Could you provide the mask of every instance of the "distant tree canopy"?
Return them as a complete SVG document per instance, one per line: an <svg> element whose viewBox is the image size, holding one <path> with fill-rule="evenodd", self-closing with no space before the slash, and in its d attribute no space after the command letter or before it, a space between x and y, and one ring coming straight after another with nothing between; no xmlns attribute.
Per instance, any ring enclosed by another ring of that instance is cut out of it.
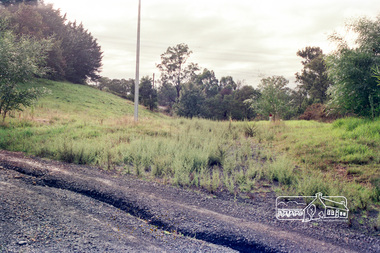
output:
<svg viewBox="0 0 380 253"><path fill-rule="evenodd" d="M0 22L7 20L7 29L10 30L19 37L24 36L28 36L38 40L48 39L53 43L48 53L48 57L45 64L48 68L47 77L53 80L67 80L76 83L82 84L89 80L94 80L98 79L101 66L102 54L101 49L96 40L82 25L75 22L67 22L66 17L61 15L59 10L53 9L52 5L45 5L41 4L37 5L15 4L21 2L33 2L38 3L38 1L7 1L11 4L6 4L7 8L0 9Z"/></svg>
<svg viewBox="0 0 380 253"><path fill-rule="evenodd" d="M290 82L282 76L273 76L271 77L263 78L259 86L260 96L247 101L249 103L250 103L252 108L262 115L266 117L272 115L273 119L277 120L281 118L286 118L290 110L294 109L291 103L291 90L285 86Z"/></svg>
<svg viewBox="0 0 380 253"><path fill-rule="evenodd" d="M134 99L134 94L133 96L134 90L134 86L135 84L133 79L129 79L127 80L123 79L119 80L120 79L110 79L106 77L102 77L97 80L97 85L100 90L102 90L107 91L119 96L127 99L132 100Z"/></svg>
<svg viewBox="0 0 380 253"><path fill-rule="evenodd" d="M328 80L327 69L326 65L324 61L324 56L322 50L318 47L305 47L307 48L298 51L297 55L303 58L302 65L303 63L303 69L301 73L296 73L296 80L299 84L298 88L306 93L306 96L310 99L312 103L322 103L326 102L328 98L326 92L331 82Z"/></svg>
<svg viewBox="0 0 380 253"><path fill-rule="evenodd" d="M171 85L175 87L177 95L177 100L179 99L181 90L183 85L189 81L199 69L197 65L193 63L187 64L186 63L192 52L186 44L179 44L173 47L169 47L166 52L161 55L161 63L157 65L157 66L161 72L161 83L166 83Z"/></svg>
<svg viewBox="0 0 380 253"><path fill-rule="evenodd" d="M174 111L177 115L190 118L195 117L200 117L221 120L231 118L239 120L255 118L256 114L244 101L258 92L253 87L245 86L238 90L238 86L231 76L222 77L220 81L216 78L214 71L205 68L199 73L200 68L195 63L186 64L192 52L186 44L179 44L173 47L169 47L165 53L161 55L162 62L156 66L161 72L160 86L158 89L158 104L167 107L170 112Z"/></svg>

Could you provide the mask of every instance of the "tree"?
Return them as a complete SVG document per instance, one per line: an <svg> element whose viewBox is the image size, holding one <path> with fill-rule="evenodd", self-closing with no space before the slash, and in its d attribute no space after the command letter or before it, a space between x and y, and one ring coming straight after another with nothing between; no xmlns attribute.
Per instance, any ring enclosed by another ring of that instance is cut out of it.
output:
<svg viewBox="0 0 380 253"><path fill-rule="evenodd" d="M37 6L21 4L19 5L11 6L6 9L4 8L0 9L0 13L1 17L6 17L9 21L9 27L18 37L25 36L29 36L39 40L49 39L53 44L49 51L48 58L45 64L49 67L47 78L55 80L68 80L75 83L84 83L89 79L95 81L99 78L98 73L100 72L102 56L101 48L88 30L84 29L82 24L78 25L74 22L67 22L66 17L61 15L59 10L54 10L52 5L43 5Z"/></svg>
<svg viewBox="0 0 380 253"><path fill-rule="evenodd" d="M157 108L157 92L153 87L152 83L152 79L147 76L148 77L143 77L140 82L139 91L139 99L140 103L148 108L152 111L156 108Z"/></svg>
<svg viewBox="0 0 380 253"><path fill-rule="evenodd" d="M46 58L50 43L49 41L39 42L24 37L18 38L13 34L8 31L0 34L0 113L4 121L9 112L15 110L21 110L25 107L28 106L42 94L44 90L36 89L19 89L18 84L27 82L36 76L41 76L47 71L43 66L43 62Z"/></svg>
<svg viewBox="0 0 380 253"><path fill-rule="evenodd" d="M49 52L47 62L47 66L49 70L47 74L47 78L54 80L65 80L67 66L65 52L62 43L63 39L66 35L66 15L62 16L59 9L55 10L51 4L48 5L41 5L37 8L33 8L41 15L42 19L44 28L43 33L44 38L48 38L52 39L53 46Z"/></svg>
<svg viewBox="0 0 380 253"><path fill-rule="evenodd" d="M263 78L260 83L259 88L261 94L258 98L254 97L250 100L246 100L250 105L251 103L252 108L262 115L272 115L274 120L276 120L285 115L291 110L290 101L290 89L285 86L290 82L282 76L273 76L271 77Z"/></svg>
<svg viewBox="0 0 380 253"><path fill-rule="evenodd" d="M373 75L377 80L378 85L380 86L380 71L379 66L375 65L377 66L373 67L372 72L373 70Z"/></svg>
<svg viewBox="0 0 380 253"><path fill-rule="evenodd" d="M334 83L329 90L331 98L329 104L329 108L333 109L343 114L352 113L360 116L371 117L373 118L380 115L380 86L378 86L377 80L373 73L373 69L380 65L380 15L376 20L372 20L365 18L358 19L345 27L349 30L354 31L357 35L356 45L350 47L344 38L334 35L330 37L333 41L337 42L338 46L337 50L328 56L327 61L328 71L329 77Z"/></svg>
<svg viewBox="0 0 380 253"><path fill-rule="evenodd" d="M225 76L227 77L222 77L220 81L220 85L221 89L223 89L227 88L232 90L236 90L237 89L237 85L233 79L233 77L229 76Z"/></svg>
<svg viewBox="0 0 380 253"><path fill-rule="evenodd" d="M253 97L257 97L260 95L259 91L254 89L252 86L244 85L238 90L234 91L233 96L235 102L234 105L234 109L232 114L231 115L232 118L236 120L253 119L256 115L255 111L250 106L245 103L245 101Z"/></svg>
<svg viewBox="0 0 380 253"><path fill-rule="evenodd" d="M89 79L94 81L98 79L101 66L102 54L101 49L97 42L89 32L85 30L82 24L78 25L74 22L74 23L69 22L67 26L66 35L62 40L62 45L67 66L65 76L66 79L74 83L84 84L88 78Z"/></svg>
<svg viewBox="0 0 380 253"><path fill-rule="evenodd" d="M199 70L197 64L192 63L185 65L192 52L186 44L179 44L174 47L169 47L166 52L161 55L161 64L156 65L161 72L161 82L167 84L174 86L176 90L177 100L178 100L180 96L180 92L184 84L189 82L191 78L195 75L195 71Z"/></svg>
<svg viewBox="0 0 380 253"><path fill-rule="evenodd" d="M304 90L313 103L322 103L326 102L327 98L327 94L326 92L330 84L327 73L327 68L324 61L324 55L322 50L318 47L306 47L306 48L297 52L297 55L303 58L305 60L302 63L304 67L301 73L296 73L296 81L301 84L297 87L301 90Z"/></svg>
<svg viewBox="0 0 380 253"><path fill-rule="evenodd" d="M215 75L214 71L206 69L204 69L202 73L194 76L192 83L196 84L204 93L208 99L209 98L215 96L220 90L218 79L215 76Z"/></svg>
<svg viewBox="0 0 380 253"><path fill-rule="evenodd" d="M170 112L177 99L177 95L175 87L165 82L158 88L158 104L161 106L169 107L168 108Z"/></svg>
<svg viewBox="0 0 380 253"><path fill-rule="evenodd" d="M181 95L179 100L175 108L177 115L190 118L196 117L200 117L202 116L202 112L203 104L205 98L203 93L201 89L190 82L189 84L185 85L181 92Z"/></svg>

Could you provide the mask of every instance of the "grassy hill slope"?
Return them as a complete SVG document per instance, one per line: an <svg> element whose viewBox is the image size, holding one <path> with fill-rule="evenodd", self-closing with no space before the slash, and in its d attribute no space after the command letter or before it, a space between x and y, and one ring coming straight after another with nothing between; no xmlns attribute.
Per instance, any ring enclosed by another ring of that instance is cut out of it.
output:
<svg viewBox="0 0 380 253"><path fill-rule="evenodd" d="M132 102L121 98L110 93L104 92L89 86L79 85L66 82L56 82L45 80L36 80L33 82L25 85L25 86L44 87L48 89L49 93L42 97L34 107L35 110L29 111L31 117L47 117L51 120L51 116L55 114L61 117L66 117L72 115L76 117L80 115L83 120L88 119L103 119L115 117L129 116L133 116L134 110L134 106ZM161 117L160 115L140 107L139 114L143 117Z"/></svg>

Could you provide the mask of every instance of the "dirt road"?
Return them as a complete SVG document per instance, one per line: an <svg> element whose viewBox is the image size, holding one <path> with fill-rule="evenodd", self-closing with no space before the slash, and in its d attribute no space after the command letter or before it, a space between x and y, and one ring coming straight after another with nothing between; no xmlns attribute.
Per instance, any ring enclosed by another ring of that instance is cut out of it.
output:
<svg viewBox="0 0 380 253"><path fill-rule="evenodd" d="M232 196L215 196L145 181L115 172L106 172L93 168L25 157L19 153L0 151L0 252L136 252L231 252L235 251L248 252L380 252L380 239L351 230L345 222L321 222L317 224L285 221L281 222L275 219L275 196L271 194L253 194L250 199L236 199Z"/></svg>

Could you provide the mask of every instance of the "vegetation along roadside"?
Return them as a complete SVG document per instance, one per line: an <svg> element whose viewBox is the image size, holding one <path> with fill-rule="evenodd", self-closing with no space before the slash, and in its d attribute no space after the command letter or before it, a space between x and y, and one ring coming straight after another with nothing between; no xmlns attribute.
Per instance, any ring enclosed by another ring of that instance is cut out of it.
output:
<svg viewBox="0 0 380 253"><path fill-rule="evenodd" d="M331 123L321 123L313 121L279 121L275 122L213 121L202 119L171 118L141 108L141 119L137 124L133 120L133 105L129 102L111 94L86 86L80 86L69 83L38 80L28 84L37 88L43 86L51 91L41 99L34 106L23 111L14 113L0 128L0 148L15 151L22 151L32 155L74 163L99 166L106 170L115 169L143 178L187 188L194 188L204 190L216 195L228 192L236 196L248 196L252 192L262 192L274 190L279 194L313 195L317 192L321 192L325 195L342 195L347 197L350 209L354 215L352 222L369 223L373 230L379 227L380 217L375 214L379 211L380 183L379 149L380 145L380 119L374 121L354 118L341 119Z"/></svg>

